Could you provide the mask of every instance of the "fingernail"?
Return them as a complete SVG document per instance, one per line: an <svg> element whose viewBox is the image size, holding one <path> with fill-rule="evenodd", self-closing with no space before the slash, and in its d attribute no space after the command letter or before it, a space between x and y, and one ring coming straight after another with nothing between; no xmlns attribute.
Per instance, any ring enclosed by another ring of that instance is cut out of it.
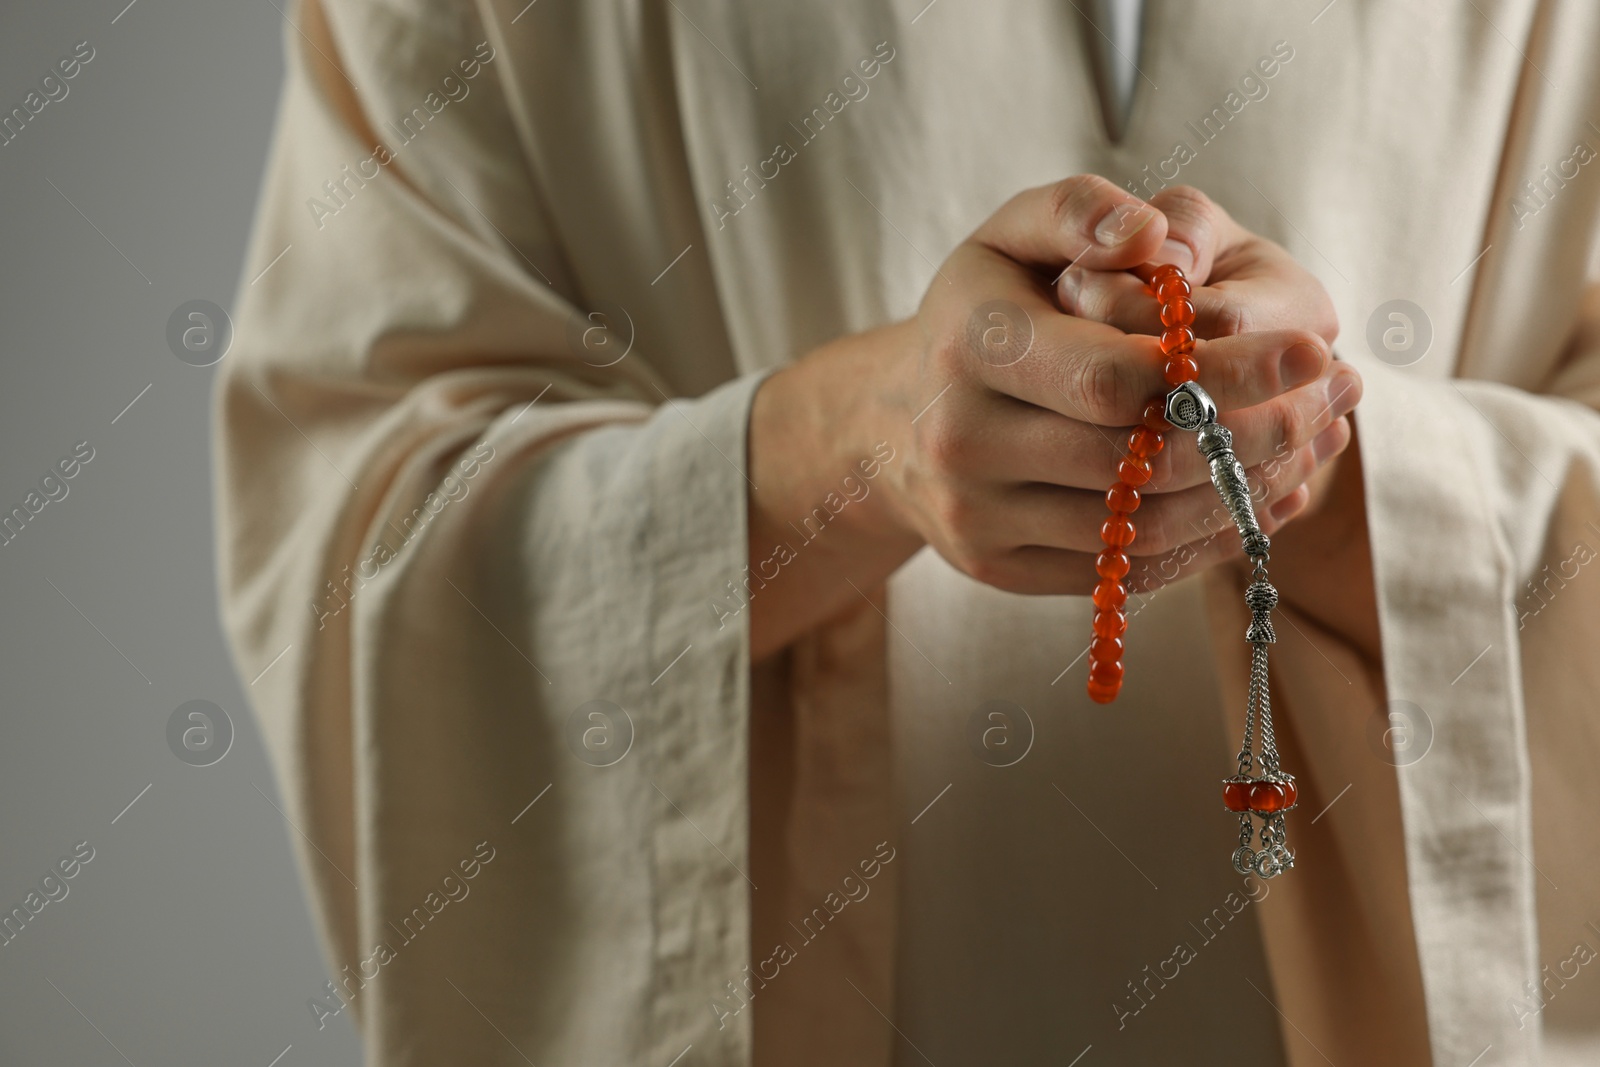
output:
<svg viewBox="0 0 1600 1067"><path fill-rule="evenodd" d="M1103 247L1114 247L1122 244L1133 237L1155 217L1155 209L1148 205L1137 203L1127 203L1116 206L1100 219L1094 230L1095 239Z"/></svg>
<svg viewBox="0 0 1600 1067"><path fill-rule="evenodd" d="M1300 343L1293 346L1284 353L1280 362L1280 379L1285 389L1290 389L1315 379L1322 370L1323 362L1322 354L1313 345Z"/></svg>
<svg viewBox="0 0 1600 1067"><path fill-rule="evenodd" d="M1327 383L1329 411L1335 420L1353 410L1360 398L1360 385L1357 376L1348 372L1334 374Z"/></svg>
<svg viewBox="0 0 1600 1067"><path fill-rule="evenodd" d="M1340 451L1348 439L1340 422L1336 421L1315 436L1311 446L1315 460L1319 465Z"/></svg>
<svg viewBox="0 0 1600 1067"><path fill-rule="evenodd" d="M1072 315L1076 314L1075 308L1077 295L1081 287L1082 272L1075 267L1070 267L1061 274L1057 281L1058 301L1066 314Z"/></svg>
<svg viewBox="0 0 1600 1067"><path fill-rule="evenodd" d="M1172 238L1167 238L1163 243L1156 257L1157 265L1169 263L1176 266L1185 272L1192 271L1194 263L1193 253L1187 244Z"/></svg>

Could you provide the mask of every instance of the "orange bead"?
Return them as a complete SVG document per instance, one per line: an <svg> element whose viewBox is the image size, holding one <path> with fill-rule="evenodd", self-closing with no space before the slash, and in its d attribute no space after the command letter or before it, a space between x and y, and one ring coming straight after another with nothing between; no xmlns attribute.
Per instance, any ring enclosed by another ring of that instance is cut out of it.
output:
<svg viewBox="0 0 1600 1067"><path fill-rule="evenodd" d="M1104 579L1095 586L1092 599L1096 607L1103 610L1118 609L1122 608L1127 599L1127 591L1120 581L1113 579Z"/></svg>
<svg viewBox="0 0 1600 1067"><path fill-rule="evenodd" d="M1121 578L1128 574L1131 562L1127 554L1116 548L1107 548L1099 553L1096 559L1096 571L1099 576L1105 578Z"/></svg>
<svg viewBox="0 0 1600 1067"><path fill-rule="evenodd" d="M1170 327L1182 326L1187 327L1192 325L1195 319L1195 310L1193 304L1186 298L1180 297L1169 302L1164 302L1161 307L1160 318L1163 326Z"/></svg>
<svg viewBox="0 0 1600 1067"><path fill-rule="evenodd" d="M1192 330L1186 325L1170 326L1163 331L1160 340L1161 351L1167 356L1188 355L1194 350L1195 336Z"/></svg>
<svg viewBox="0 0 1600 1067"><path fill-rule="evenodd" d="M1095 702L1101 704L1108 704L1115 700L1120 690L1120 684L1110 685L1103 685L1090 681L1087 687L1088 696Z"/></svg>
<svg viewBox="0 0 1600 1067"><path fill-rule="evenodd" d="M1148 482L1152 473L1152 468L1148 460L1135 456L1126 456L1120 462L1118 468L1118 476L1121 481L1135 487L1142 486Z"/></svg>
<svg viewBox="0 0 1600 1067"><path fill-rule="evenodd" d="M1141 426L1134 429L1130 435L1128 443L1129 453L1137 457L1148 459L1159 453L1164 445L1164 439L1162 433Z"/></svg>
<svg viewBox="0 0 1600 1067"><path fill-rule="evenodd" d="M1142 425L1150 430L1163 433L1171 428L1171 424L1167 420L1165 416L1165 405L1164 400L1153 400L1146 405L1141 418Z"/></svg>
<svg viewBox="0 0 1600 1067"><path fill-rule="evenodd" d="M1089 651L1089 655L1092 662L1103 661L1120 662L1124 651L1124 645L1121 639L1115 638L1095 637L1091 643Z"/></svg>
<svg viewBox="0 0 1600 1067"><path fill-rule="evenodd" d="M1280 783L1285 795L1285 809L1292 807L1297 803L1297 784L1292 780Z"/></svg>
<svg viewBox="0 0 1600 1067"><path fill-rule="evenodd" d="M1191 296L1192 291L1190 285L1182 276L1169 275L1153 285L1152 294L1163 304L1172 302L1175 298Z"/></svg>
<svg viewBox="0 0 1600 1067"><path fill-rule="evenodd" d="M1140 503L1140 495L1134 487L1125 482L1119 481L1110 488L1106 495L1106 502L1111 511L1118 513L1128 514L1136 511Z"/></svg>
<svg viewBox="0 0 1600 1067"><path fill-rule="evenodd" d="M1124 676L1124 668L1121 663L1109 661L1096 661L1091 664L1089 671L1089 680L1091 684L1120 686Z"/></svg>
<svg viewBox="0 0 1600 1067"><path fill-rule="evenodd" d="M1168 385L1175 388L1183 383L1195 381L1198 377L1198 366L1195 360L1187 356L1178 356L1168 360L1164 369L1164 378Z"/></svg>
<svg viewBox="0 0 1600 1067"><path fill-rule="evenodd" d="M1126 515L1113 515L1103 523L1101 530L1102 541L1107 545L1118 548L1125 548L1133 542L1136 536L1134 525Z"/></svg>
<svg viewBox="0 0 1600 1067"><path fill-rule="evenodd" d="M1251 810L1259 813L1268 814L1280 811L1288 806L1286 792L1281 784L1263 781L1254 783L1251 788L1249 805Z"/></svg>
<svg viewBox="0 0 1600 1067"><path fill-rule="evenodd" d="M1231 812L1240 813L1250 810L1250 800L1252 783L1248 781L1230 781L1223 782L1223 798L1226 809Z"/></svg>
<svg viewBox="0 0 1600 1067"><path fill-rule="evenodd" d="M1125 613L1119 609L1097 610L1093 619L1093 632L1099 637L1120 637L1126 631L1127 621Z"/></svg>
<svg viewBox="0 0 1600 1067"><path fill-rule="evenodd" d="M1153 270L1151 279L1152 283L1156 283L1167 277L1183 277L1181 270L1174 264L1167 263L1158 266Z"/></svg>

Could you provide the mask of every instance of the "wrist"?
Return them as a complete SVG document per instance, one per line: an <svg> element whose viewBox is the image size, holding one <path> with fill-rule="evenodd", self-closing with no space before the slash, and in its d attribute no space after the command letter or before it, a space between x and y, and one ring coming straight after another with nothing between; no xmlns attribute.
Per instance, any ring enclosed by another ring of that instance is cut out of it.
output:
<svg viewBox="0 0 1600 1067"><path fill-rule="evenodd" d="M753 537L761 528L811 541L823 527L838 530L832 541L847 542L868 557L895 555L905 559L923 543L897 498L911 434L910 390L902 384L905 366L915 358L916 323L900 323L833 341L771 376L756 392L751 413L750 446L752 479L758 488L750 494Z"/></svg>

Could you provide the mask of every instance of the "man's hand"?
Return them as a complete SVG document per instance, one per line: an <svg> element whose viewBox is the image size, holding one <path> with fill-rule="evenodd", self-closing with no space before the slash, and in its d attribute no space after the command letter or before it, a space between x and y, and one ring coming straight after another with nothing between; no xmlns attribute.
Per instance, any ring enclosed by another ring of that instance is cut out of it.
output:
<svg viewBox="0 0 1600 1067"><path fill-rule="evenodd" d="M1157 193L1148 203L1161 212L1168 231L1155 262L1172 262L1184 270L1194 289L1191 299L1196 309L1197 360L1202 367L1202 384L1212 348L1204 341L1289 328L1312 330L1331 346L1339 331L1336 313L1324 287L1280 246L1240 227L1219 205L1194 188L1174 186ZM1057 278L1057 296L1062 308L1070 314L1134 333L1157 335L1161 330L1157 305L1137 273L1110 271L1079 261ZM1337 363L1324 377L1332 419L1308 445L1320 466L1298 497L1299 507L1285 506L1286 517L1320 509L1335 475L1335 459L1353 441L1353 428L1346 416L1362 395L1360 375L1353 367ZM1231 429L1251 421L1250 413L1237 410L1217 397L1223 423Z"/></svg>
<svg viewBox="0 0 1600 1067"><path fill-rule="evenodd" d="M882 440L898 453L868 498L848 508L754 598L753 653L758 659L859 598L858 589L876 584L924 543L933 545L952 565L979 580L1018 593L1088 594L1097 580L1093 563L1118 460L1147 403L1167 392L1153 326L1156 305L1129 270L1156 257L1169 234L1187 242L1195 231L1099 177L1085 176L1024 192L1011 200L954 251L935 275L916 319L832 342L770 378L757 393L751 420L750 548L763 556ZM1345 385L1343 370L1332 370L1327 335L1305 324L1287 325L1294 296L1259 259L1269 253L1231 241L1198 243L1200 253L1242 269L1262 291L1278 292L1284 325L1232 333L1215 330L1200 350L1200 382L1228 412L1237 455L1263 488L1259 518L1269 534L1304 503L1306 481L1320 463L1311 442L1342 419L1328 387ZM1202 457L1178 439L1156 456L1136 519L1138 537L1128 551L1149 561L1182 551L1185 575L1239 553L1237 539L1213 537L1218 502ZM1127 318L1108 324L1061 312L1051 283L1069 264L1093 286L1123 287ZM992 346L988 309L999 306L1026 328L1029 344ZM1218 302L1234 295L1219 283L1215 295L1200 294L1205 315L1227 317ZM1130 579L1138 589L1161 584L1159 572L1136 561ZM1251 289L1252 305L1275 306Z"/></svg>

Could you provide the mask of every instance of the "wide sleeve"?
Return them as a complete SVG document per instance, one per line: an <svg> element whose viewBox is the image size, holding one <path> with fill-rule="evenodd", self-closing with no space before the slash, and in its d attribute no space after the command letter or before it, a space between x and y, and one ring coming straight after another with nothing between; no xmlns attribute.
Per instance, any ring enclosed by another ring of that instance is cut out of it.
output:
<svg viewBox="0 0 1600 1067"><path fill-rule="evenodd" d="M692 1043L697 1064L746 1061L749 1015L720 1021L707 1005L749 962L746 743L749 671L744 614L715 610L745 573L746 419L758 376L735 377L695 398L680 398L663 366L694 354L626 346L633 330L577 310L601 296L576 284L519 140L516 104L496 35L467 6L391 3L328 10L307 3L288 32L288 79L217 397L219 518L225 623L276 770L293 843L314 890L332 983L307 1003L315 1027L351 1011L373 1064L669 1063Z"/></svg>
<svg viewBox="0 0 1600 1067"><path fill-rule="evenodd" d="M1330 554L1330 568L1358 558L1371 572L1333 575L1351 590L1371 586L1381 639L1381 660L1368 659L1357 641L1285 603L1273 655L1275 712L1286 725L1286 764L1302 778L1303 817L1290 823L1304 867L1274 887L1275 905L1262 917L1280 1006L1300 1030L1287 1039L1291 1062L1416 1062L1430 1050L1435 1062L1466 1062L1490 1044L1518 1063L1588 1063L1600 1047L1600 998L1571 975L1599 942L1590 921L1600 906L1600 838L1580 813L1600 806L1600 712L1595 641L1600 632L1600 599L1591 588L1600 538L1600 286L1590 281L1569 302L1563 354L1540 380L1518 384L1459 376L1430 380L1371 361L1361 363L1367 389L1357 414L1367 530L1360 552ZM1221 624L1218 652L1230 695L1241 708L1247 679L1236 635L1245 627L1240 583L1218 577L1212 600Z"/></svg>
<svg viewBox="0 0 1600 1067"><path fill-rule="evenodd" d="M1571 958L1575 944L1600 945L1587 921L1600 909L1600 837L1579 813L1600 806L1600 781L1592 771L1600 749L1600 668L1593 653L1600 635L1600 595L1588 588L1600 542L1600 343L1600 287L1591 280L1557 372L1530 387L1465 378L1427 383L1390 370L1373 373L1359 426L1383 446L1364 451L1369 525L1382 634L1387 713L1423 730L1427 746L1400 761L1397 772L1415 928L1438 1058L1476 1055L1487 1043L1532 1054L1542 1030L1549 1045L1576 1042L1583 1050L1574 1061L1550 1056L1541 1063L1591 1062L1600 1047L1600 995L1576 983L1553 1000L1530 985Z"/></svg>

